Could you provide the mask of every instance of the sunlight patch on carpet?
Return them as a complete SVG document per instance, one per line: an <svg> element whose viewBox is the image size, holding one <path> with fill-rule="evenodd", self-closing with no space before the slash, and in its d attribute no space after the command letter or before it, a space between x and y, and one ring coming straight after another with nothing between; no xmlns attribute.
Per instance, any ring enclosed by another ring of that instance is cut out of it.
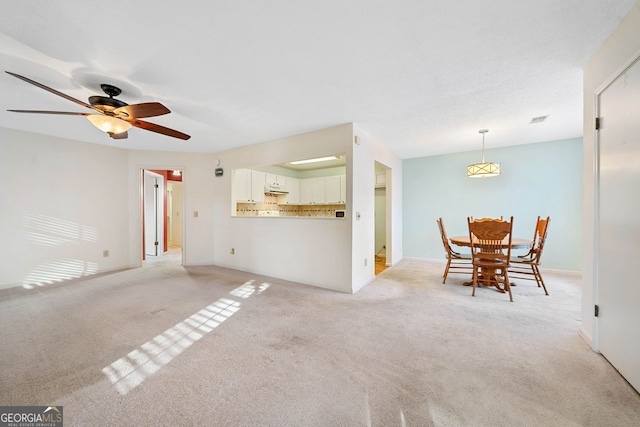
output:
<svg viewBox="0 0 640 427"><path fill-rule="evenodd" d="M107 376L119 394L124 395L140 385L147 379L200 339L213 330L240 310L241 302L228 298L223 297L185 319L142 345L101 370ZM255 294L259 294L269 287L269 283L263 283L258 286L254 284L254 280L251 280L231 291L229 295L245 299Z"/></svg>

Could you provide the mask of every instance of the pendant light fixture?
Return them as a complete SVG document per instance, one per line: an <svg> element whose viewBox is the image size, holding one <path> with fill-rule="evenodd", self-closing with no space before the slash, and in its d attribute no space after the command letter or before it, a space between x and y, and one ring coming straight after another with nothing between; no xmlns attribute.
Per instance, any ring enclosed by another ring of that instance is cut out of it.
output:
<svg viewBox="0 0 640 427"><path fill-rule="evenodd" d="M485 134L490 130L486 129L482 129L478 132L482 134L482 162L474 164L468 165L467 170L467 176L470 178L483 178L499 176L500 174L500 163L485 162L484 151Z"/></svg>

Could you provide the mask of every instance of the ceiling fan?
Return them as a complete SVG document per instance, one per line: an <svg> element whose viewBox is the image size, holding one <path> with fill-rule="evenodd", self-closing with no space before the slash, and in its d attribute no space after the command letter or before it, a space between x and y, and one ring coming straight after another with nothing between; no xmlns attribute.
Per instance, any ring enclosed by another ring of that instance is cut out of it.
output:
<svg viewBox="0 0 640 427"><path fill-rule="evenodd" d="M113 85L105 84L100 85L102 89L108 97L102 96L90 96L87 103L77 99L23 76L7 71L5 72L10 75L94 111L92 113L34 110L6 110L12 112L25 113L84 116L96 127L109 135L112 139L126 139L128 136L127 132L132 126L187 141L191 136L176 130L152 123L140 120L140 118L153 117L170 113L169 109L159 102L149 102L130 105L113 97L121 95L121 90Z"/></svg>

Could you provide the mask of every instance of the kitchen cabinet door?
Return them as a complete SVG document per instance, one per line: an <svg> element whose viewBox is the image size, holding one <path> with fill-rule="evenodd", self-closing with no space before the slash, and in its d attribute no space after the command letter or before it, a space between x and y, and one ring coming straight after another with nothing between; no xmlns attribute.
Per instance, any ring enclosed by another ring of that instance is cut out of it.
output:
<svg viewBox="0 0 640 427"><path fill-rule="evenodd" d="M287 204L297 204L301 203L301 197L300 180L296 178L287 177L286 182L287 191L289 192L286 197Z"/></svg>
<svg viewBox="0 0 640 427"><path fill-rule="evenodd" d="M314 179L302 179L300 182L301 189L300 204L312 204L315 198L314 193Z"/></svg>
<svg viewBox="0 0 640 427"><path fill-rule="evenodd" d="M272 185L276 185L278 184L277 179L277 175L269 173L266 173L265 176L265 184Z"/></svg>
<svg viewBox="0 0 640 427"><path fill-rule="evenodd" d="M326 178L315 178L313 181L314 200L313 203L322 204L326 203Z"/></svg>
<svg viewBox="0 0 640 427"><path fill-rule="evenodd" d="M264 202L265 173L246 169L239 169L234 171L233 189L235 200L239 202Z"/></svg>
<svg viewBox="0 0 640 427"><path fill-rule="evenodd" d="M326 203L335 204L342 204L346 203L346 175L340 175L338 176L332 176L326 178Z"/></svg>
<svg viewBox="0 0 640 427"><path fill-rule="evenodd" d="M251 171L246 169L239 169L234 171L233 183L233 187L234 197L236 201L247 202L251 202Z"/></svg>
<svg viewBox="0 0 640 427"><path fill-rule="evenodd" d="M265 173L256 171L251 171L251 202L264 202L264 190L265 182L266 176L265 178Z"/></svg>
<svg viewBox="0 0 640 427"><path fill-rule="evenodd" d="M265 178L265 183L271 185L275 185L286 186L287 184L287 178L289 177L268 173L265 174L266 180Z"/></svg>

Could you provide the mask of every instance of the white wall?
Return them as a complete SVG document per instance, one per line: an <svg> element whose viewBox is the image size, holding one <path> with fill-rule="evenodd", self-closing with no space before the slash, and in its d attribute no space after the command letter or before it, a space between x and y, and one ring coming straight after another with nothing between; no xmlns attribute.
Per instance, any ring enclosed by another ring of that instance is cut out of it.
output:
<svg viewBox="0 0 640 427"><path fill-rule="evenodd" d="M127 150L0 128L0 193L2 197L2 209L0 227L3 243L0 247L0 287L27 286L41 286L86 275L128 267L129 254L128 247ZM103 257L103 250L109 250L109 257Z"/></svg>
<svg viewBox="0 0 640 427"><path fill-rule="evenodd" d="M582 318L581 334L597 351L596 326L593 313L594 301L594 271L596 247L595 242L595 203L594 199L596 184L595 164L596 160L594 119L595 115L595 94L601 86L611 78L618 75L623 70L630 60L637 57L640 52L640 3L637 3L616 30L591 59L585 68L584 75L584 174L583 240L583 248L582 257L583 261Z"/></svg>
<svg viewBox="0 0 640 427"><path fill-rule="evenodd" d="M7 207L3 211L2 231L7 240L0 253L0 284L5 287L20 285L33 270L52 270L62 262L70 272L77 275L140 266L142 262L141 169L179 169L183 171L184 223L184 265L219 265L349 293L359 290L374 277L374 161L379 162L393 169L391 177L393 205L388 215L394 233L387 240L387 261L393 264L402 259L402 162L383 145L351 123L214 154L125 150L4 129L0 129L0 180ZM325 218L265 218L231 217L231 173L232 169L287 162L293 159L316 157L340 153L347 154L347 211L345 219ZM34 243L37 233L45 234L49 240L59 239L54 247ZM48 223L48 231L25 229L25 214L30 228L38 221ZM77 231L73 238L55 234L70 228ZM215 167L223 167L223 177L214 177ZM360 136L361 145L354 145L354 131ZM362 221L355 221L354 211L362 212ZM109 258L101 258L104 249L111 251ZM369 265L362 265L366 256Z"/></svg>
<svg viewBox="0 0 640 427"><path fill-rule="evenodd" d="M212 154L199 153L165 152L130 150L127 168L128 203L130 207L128 219L128 229L130 233L130 238L128 242L130 255L129 262L131 266L140 266L142 262L141 251L141 235L142 231L140 196L140 169L168 170L181 169L183 174L183 195L185 206L183 214L183 222L184 244L183 249L184 265L205 265L214 263L214 259L212 243L214 238L214 207L213 188L219 179L214 176L215 164L215 158ZM198 216L194 217L194 212L198 212Z"/></svg>
<svg viewBox="0 0 640 427"><path fill-rule="evenodd" d="M212 208L214 236L212 242L213 264L271 276L344 292L352 292L351 277L351 208L352 204L350 188L352 177L352 126L348 124L221 152L215 154L224 170L224 177L216 178L210 190L215 202ZM345 219L325 218L248 217L231 217L231 173L233 169L276 164L298 159L324 156L338 153L347 153L347 215ZM235 248L235 254L230 254L231 248Z"/></svg>
<svg viewBox="0 0 640 427"><path fill-rule="evenodd" d="M353 247L352 280L354 293L375 278L374 266L375 244L375 162L380 163L391 169L390 173L387 177L386 187L387 195L391 203L387 218L388 225L387 229L391 234L387 241L387 264L392 265L396 264L403 258L402 239L402 160L394 154L384 145L370 136L362 128L353 124L353 137L357 136L359 140L359 145L353 143L353 169L358 172L353 176L352 220L353 228L352 242ZM355 212L361 212L360 220L356 219ZM367 266L363 265L367 258Z"/></svg>

